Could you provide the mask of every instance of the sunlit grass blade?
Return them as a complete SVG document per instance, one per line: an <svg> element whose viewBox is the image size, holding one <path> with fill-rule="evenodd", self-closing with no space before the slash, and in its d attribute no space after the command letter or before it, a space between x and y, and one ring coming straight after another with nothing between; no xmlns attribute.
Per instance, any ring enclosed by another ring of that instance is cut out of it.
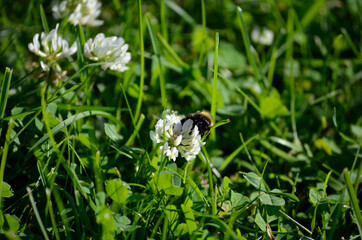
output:
<svg viewBox="0 0 362 240"><path fill-rule="evenodd" d="M218 70L218 61L219 41L219 35L217 32L215 35L215 42L214 61L213 77L212 88L212 95L211 108L210 113L213 119L215 119L216 115L217 94L217 90ZM210 137L212 141L215 141L216 137L215 130L214 131L212 128Z"/></svg>

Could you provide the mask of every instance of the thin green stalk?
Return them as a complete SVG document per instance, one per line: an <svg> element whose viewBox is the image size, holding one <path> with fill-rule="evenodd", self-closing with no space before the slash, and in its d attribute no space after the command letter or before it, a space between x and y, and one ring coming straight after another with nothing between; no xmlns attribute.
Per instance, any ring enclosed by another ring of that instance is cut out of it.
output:
<svg viewBox="0 0 362 240"><path fill-rule="evenodd" d="M345 28L342 28L341 31L343 34L348 44L351 48L353 52L356 56L358 58L360 57L359 53L357 49L357 48L353 42L353 39L352 41L351 37Z"/></svg>
<svg viewBox="0 0 362 240"><path fill-rule="evenodd" d="M206 26L206 18L205 1L203 0L201 0L201 4L202 18L202 34L203 32L202 41L200 52L200 55L198 61L198 66L200 67L203 61L205 54L207 50L207 43Z"/></svg>
<svg viewBox="0 0 362 240"><path fill-rule="evenodd" d="M352 214L356 217L355 222L358 228L361 237L362 235L362 218L361 211L359 206L359 202L353 187L348 169L346 167L344 170L344 177L346 182L349 195L350 196L351 206L354 214Z"/></svg>
<svg viewBox="0 0 362 240"><path fill-rule="evenodd" d="M212 88L212 97L211 108L210 112L213 119L215 119L216 115L217 94L217 89L218 69L218 58L219 38L219 34L220 33L216 32L215 37L215 42L214 61L213 77ZM215 129L211 130L210 139L214 142L216 138Z"/></svg>
<svg viewBox="0 0 362 240"><path fill-rule="evenodd" d="M295 109L295 86L293 68L293 51L294 29L294 14L295 14L293 9L290 9L288 13L287 32L288 33L287 38L286 62L286 63L290 63L289 69L290 68L289 76L287 77L287 81L290 87L290 91L291 97L290 103L291 119L293 132L294 140L295 144L299 145L297 146L302 146L298 137L296 124Z"/></svg>
<svg viewBox="0 0 362 240"><path fill-rule="evenodd" d="M169 229L168 230L169 223L167 217L166 218L165 216L164 221L162 232L162 238L163 240L167 240Z"/></svg>
<svg viewBox="0 0 362 240"><path fill-rule="evenodd" d="M31 204L35 214L37 220L43 235L46 240L49 240L49 238L47 234L46 230L40 216L38 209L37 209L31 189L28 187L26 187L26 189L28 193Z"/></svg>
<svg viewBox="0 0 362 240"><path fill-rule="evenodd" d="M6 134L4 148L2 154L1 164L0 169L0 213L1 211L3 206L2 195L2 190L4 177L5 169L7 158L7 156L9 148L9 144L11 136L12 128L13 130L14 123L13 119L10 119L8 126L8 129Z"/></svg>
<svg viewBox="0 0 362 240"><path fill-rule="evenodd" d="M145 115L143 114L141 114L137 124L135 128L135 129L130 137L125 144L125 146L129 146L132 143L136 136L138 136L139 130L140 130L142 125L145 118Z"/></svg>
<svg viewBox="0 0 362 240"><path fill-rule="evenodd" d="M235 150L227 157L223 163L219 168L219 171L223 171L237 155L238 154L251 142L257 137L259 136L257 135L254 136L250 138L244 143Z"/></svg>
<svg viewBox="0 0 362 240"><path fill-rule="evenodd" d="M297 225L302 229L309 233L311 236L312 232L298 222L291 217L285 213L283 211L279 210L280 213L288 219L295 223Z"/></svg>
<svg viewBox="0 0 362 240"><path fill-rule="evenodd" d="M355 182L354 189L356 193L358 190L359 185L360 177L362 173L362 162L361 160L359 166L356 177Z"/></svg>
<svg viewBox="0 0 362 240"><path fill-rule="evenodd" d="M141 108L143 99L144 89L143 91L144 85L144 76L145 66L144 51L144 47L143 28L143 21L141 5L141 0L138 0L138 12L139 30L140 50L140 66L141 64L140 78L139 93L138 100L135 113L134 119L137 121L141 111Z"/></svg>
<svg viewBox="0 0 362 240"><path fill-rule="evenodd" d="M251 65L253 69L253 73L257 81L261 80L260 72L257 67L255 58L251 51L252 46L251 45L248 33L246 27L242 12L242 10L238 5L237 9L239 17L239 27L240 27L243 39L243 41L247 56L248 60Z"/></svg>
<svg viewBox="0 0 362 240"><path fill-rule="evenodd" d="M53 235L55 235L56 239L59 240L60 240L60 238L58 230L56 224L54 212L52 203L51 198L51 194L49 188L46 188L45 191L46 191L47 203L47 207L51 220L53 231Z"/></svg>
<svg viewBox="0 0 362 240"><path fill-rule="evenodd" d="M211 199L212 215L216 215L216 206L217 202L215 200L215 194L213 180L213 176L212 172L211 163L210 159L204 154L201 154L201 155L204 159L205 162L207 166L209 181L210 199ZM203 146L203 150L205 149Z"/></svg>
<svg viewBox="0 0 362 240"><path fill-rule="evenodd" d="M189 67L189 65L182 60L172 48L168 43L162 36L160 33L156 33L157 36L164 49L168 52L178 66L188 69Z"/></svg>

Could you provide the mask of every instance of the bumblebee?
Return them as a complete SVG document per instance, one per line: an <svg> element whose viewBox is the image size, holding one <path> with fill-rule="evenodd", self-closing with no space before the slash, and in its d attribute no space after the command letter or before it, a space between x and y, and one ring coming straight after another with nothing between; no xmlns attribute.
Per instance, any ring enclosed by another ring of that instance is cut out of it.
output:
<svg viewBox="0 0 362 240"><path fill-rule="evenodd" d="M193 121L193 125L192 129L195 127L193 126L197 126L199 131L200 135L204 136L204 135L209 133L211 127L213 126L214 122L212 117L208 112L202 111L203 112L198 111L195 113L190 113L184 118L180 121L183 125L186 120L190 119Z"/></svg>

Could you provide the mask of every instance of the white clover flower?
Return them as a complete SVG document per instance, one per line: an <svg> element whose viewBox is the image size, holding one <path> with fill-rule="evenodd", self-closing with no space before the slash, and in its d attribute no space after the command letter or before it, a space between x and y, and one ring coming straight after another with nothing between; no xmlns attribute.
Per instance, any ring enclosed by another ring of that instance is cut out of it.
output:
<svg viewBox="0 0 362 240"><path fill-rule="evenodd" d="M68 21L74 25L78 25L99 26L103 24L103 21L96 19L101 13L101 8L102 4L97 0L69 0L65 1L61 1L58 6L57 4L52 7L53 15L56 18L63 18L69 16Z"/></svg>
<svg viewBox="0 0 362 240"><path fill-rule="evenodd" d="M108 68L121 72L125 71L129 68L125 65L131 60L131 53L127 52L128 48L128 44L125 44L124 38L114 37L116 36L110 37L106 37L102 32L96 36L94 40L91 38L85 43L84 48L84 53L87 58L92 60L101 62L105 62L101 67L105 70Z"/></svg>
<svg viewBox="0 0 362 240"><path fill-rule="evenodd" d="M266 28L259 29L261 28L255 26L251 33L251 37L254 42L264 45L271 45L273 41L274 37L274 33L270 30Z"/></svg>
<svg viewBox="0 0 362 240"><path fill-rule="evenodd" d="M39 40L39 33L35 34L33 38L33 42L28 44L28 47L30 51L39 56L43 59L40 63L41 66L44 71L49 71L50 68L54 66L59 70L60 68L58 64L58 61L64 58L68 57L72 55L77 51L77 47L75 43L69 48L68 42L62 38L62 36L58 36L57 32L58 30L59 24L57 24L55 29L51 30L49 34L42 32L40 36L40 43Z"/></svg>
<svg viewBox="0 0 362 240"><path fill-rule="evenodd" d="M175 161L178 156L180 155L188 161L195 159L197 154L201 151L201 146L205 144L201 140L201 136L199 132L198 127L194 124L192 119L188 119L182 124L181 120L183 119L183 116L179 116L176 111L167 110L163 112L161 119L156 122L155 131L150 131L150 137L154 142L163 144L160 146L161 154L166 156Z"/></svg>

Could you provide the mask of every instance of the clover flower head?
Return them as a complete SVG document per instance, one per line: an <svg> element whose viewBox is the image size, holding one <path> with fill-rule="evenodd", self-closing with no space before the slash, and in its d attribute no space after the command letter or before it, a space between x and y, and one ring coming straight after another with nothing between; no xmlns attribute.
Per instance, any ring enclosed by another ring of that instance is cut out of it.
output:
<svg viewBox="0 0 362 240"><path fill-rule="evenodd" d="M131 53L127 52L128 48L128 44L125 44L124 39L116 36L110 37L105 37L104 33L99 33L94 39L90 38L84 45L84 54L88 59L100 62L104 62L101 67L105 70L109 68L116 71L123 72L129 69L125 64L128 64L131 59Z"/></svg>
<svg viewBox="0 0 362 240"><path fill-rule="evenodd" d="M274 33L270 30L266 28L262 28L261 30L258 26L256 28L255 26L251 33L251 37L254 42L264 45L271 45L273 41L274 37Z"/></svg>
<svg viewBox="0 0 362 240"><path fill-rule="evenodd" d="M74 25L78 25L99 26L103 24L103 21L96 19L101 13L101 8L102 4L97 0L69 0L65 1L61 1L59 4L55 4L52 8L54 18L63 18L69 16L68 21Z"/></svg>
<svg viewBox="0 0 362 240"><path fill-rule="evenodd" d="M35 34L33 38L33 42L28 44L28 47L30 51L39 56L43 59L40 63L41 66L44 71L49 71L50 67L56 66L56 68L60 68L57 62L62 59L68 57L72 55L77 51L77 47L75 43L70 47L67 41L62 38L62 36L57 34L58 29L60 24L57 24L55 29L52 29L48 34L43 32L41 33L39 42L39 33Z"/></svg>
<svg viewBox="0 0 362 240"><path fill-rule="evenodd" d="M165 110L162 115L162 118L158 120L155 127L155 131L150 131L150 138L155 142L161 144L160 149L162 154L169 157L169 159L176 161L176 158L180 155L188 161L195 159L197 155L201 150L201 146L205 144L201 140L201 136L197 126L193 124L193 120L188 119L182 123L183 116L178 115L176 111Z"/></svg>

